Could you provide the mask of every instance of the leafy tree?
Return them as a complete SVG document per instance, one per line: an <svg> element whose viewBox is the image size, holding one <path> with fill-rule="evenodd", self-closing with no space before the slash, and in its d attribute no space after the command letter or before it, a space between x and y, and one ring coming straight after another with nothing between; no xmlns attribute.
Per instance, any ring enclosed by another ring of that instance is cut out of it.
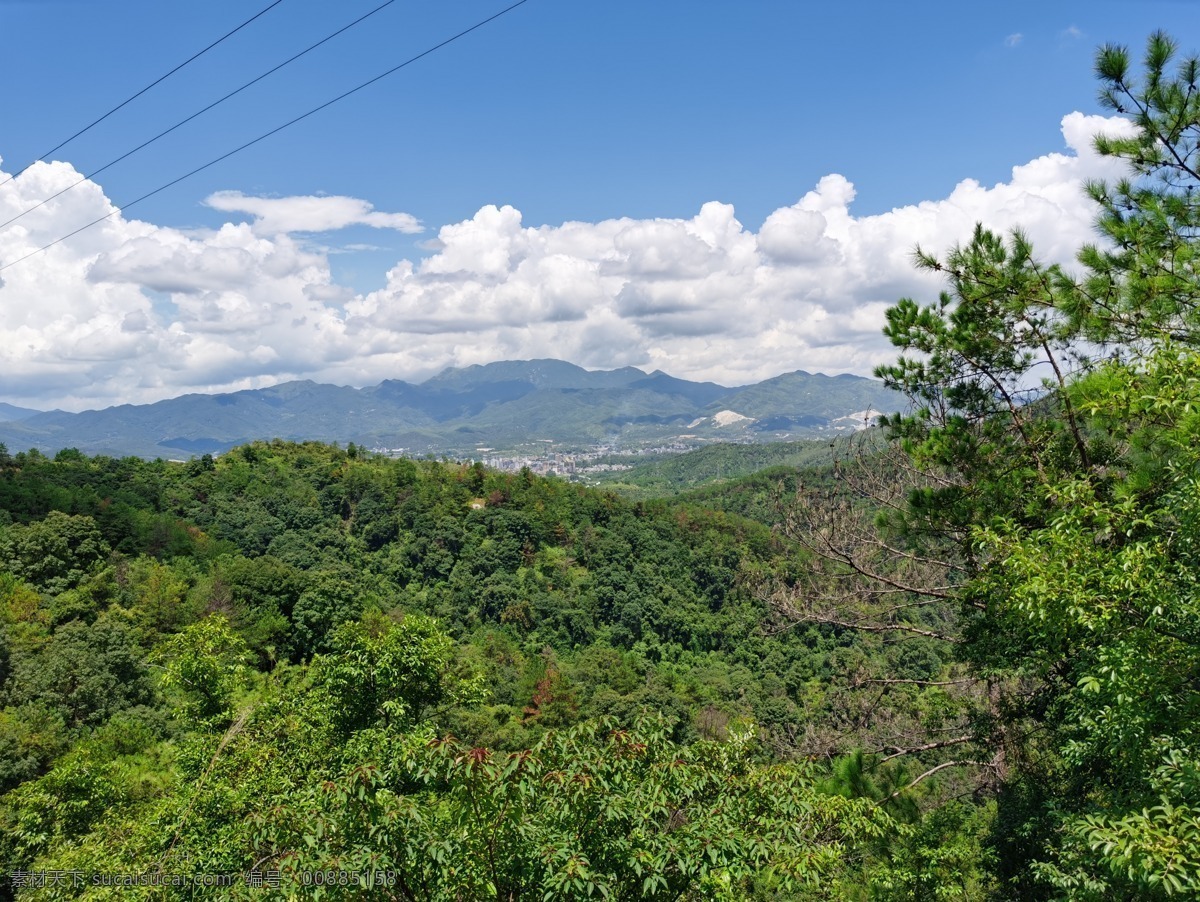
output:
<svg viewBox="0 0 1200 902"><path fill-rule="evenodd" d="M408 614L398 623L376 613L361 621L340 626L330 637L331 652L313 661L314 679L322 689L335 721L347 734L379 724L384 728L424 721L434 707L464 703L480 695L482 687L476 679L463 679L451 669L453 643L429 618Z"/></svg>
<svg viewBox="0 0 1200 902"><path fill-rule="evenodd" d="M758 882L781 894L813 889L848 866L853 845L886 829L889 819L872 803L819 793L804 766L759 767L751 763L752 728L734 734L730 742L676 746L662 722L646 721L629 732L593 724L550 735L532 749L505 755L446 741L415 738L392 742L380 765L359 767L333 785L308 790L301 805L256 819L259 853L277 858L285 875L322 870L335 861L352 869L393 871L394 883L377 891L398 899L539 898L677 899L693 893L716 898L746 898ZM363 890L359 887L332 888L330 896L352 898Z"/></svg>
<svg viewBox="0 0 1200 902"><path fill-rule="evenodd" d="M293 641L298 657L329 649L329 633L340 625L357 619L368 606L362 587L358 585L352 575L346 571L322 570L301 594L293 610L294 633Z"/></svg>
<svg viewBox="0 0 1200 902"><path fill-rule="evenodd" d="M1115 185L1091 185L1108 245L1082 249L1083 279L1040 263L1020 232L1005 240L983 229L942 260L920 253L919 265L945 274L951 288L932 306L903 300L889 312L886 333L907 355L876 373L914 399L916 409L887 423L927 479L911 488L899 514L882 516L879 542L904 560L941 561L945 581L911 588L960 603L957 653L988 686L975 720L974 739L991 747L993 777L1001 782L995 836L1001 877L1022 898L1155 898L1193 894L1200 883L1200 849L1194 777L1200 713L1200 619L1194 554L1200 531L1196 441L1200 426L1200 350L1197 331L1200 120L1196 57L1175 64L1175 44L1158 33L1149 40L1141 81L1134 78L1125 49L1102 47L1096 64L1104 102L1135 119L1132 137L1096 139L1099 150L1127 161L1131 177ZM877 578L849 552L839 561ZM1039 370L1050 374L1037 388L1032 381Z"/></svg>
<svg viewBox="0 0 1200 902"><path fill-rule="evenodd" d="M105 559L110 550L92 517L66 514L60 511L50 511L43 520L27 525L15 524L7 529L7 535L0 537L0 555L12 572L44 591L54 594L63 591L79 580L85 572Z"/></svg>
<svg viewBox="0 0 1200 902"><path fill-rule="evenodd" d="M68 748L70 739L62 714L42 704L29 703L0 710L0 793L6 792L24 781L35 777Z"/></svg>
<svg viewBox="0 0 1200 902"><path fill-rule="evenodd" d="M43 647L12 654L10 678L0 688L0 700L6 705L40 704L52 711L59 712L70 725L99 724L120 710L152 702L153 696L142 654L126 628L111 619L101 619L91 626L75 619L59 627Z"/></svg>
<svg viewBox="0 0 1200 902"><path fill-rule="evenodd" d="M222 615L212 615L194 623L159 644L154 653L155 662L162 668L160 682L165 690L179 692L186 698L185 711L203 719L227 715L235 692L246 685L251 657L245 641L233 631L228 621Z"/></svg>

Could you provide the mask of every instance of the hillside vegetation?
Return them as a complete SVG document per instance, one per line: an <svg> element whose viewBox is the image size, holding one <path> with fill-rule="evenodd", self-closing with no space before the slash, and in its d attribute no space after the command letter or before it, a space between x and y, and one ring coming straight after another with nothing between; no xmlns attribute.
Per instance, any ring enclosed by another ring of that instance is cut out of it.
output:
<svg viewBox="0 0 1200 902"><path fill-rule="evenodd" d="M184 464L30 453L0 456L0 613L0 855L8 869L244 873L253 862L268 862L295 883L306 870L369 862L408 881L396 898L477 898L484 883L544 891L569 877L668 898L715 883L738 895L851 877L872 855L871 843L912 813L845 790L827 762L873 735L879 743L919 721L934 695L911 689L875 712L850 702L838 677L872 659L881 670L936 677L944 669L936 655L818 627L772 634L761 587L767 578L793 578L802 564L797 547L750 520L686 505L646 507L565 482L458 465L367 456L358 450L274 442ZM513 832L499 864L457 870L450 862L476 860L498 824ZM586 840L578 831L599 807L611 811L612 827ZM670 827L670 810L689 810L712 809ZM561 850L561 867L543 859L551 845ZM640 822L635 842L610 846ZM449 823L461 823L467 834L451 841ZM796 819L813 819L813 829L794 833ZM434 860L417 851L446 842ZM498 806L481 821L477 805Z"/></svg>
<svg viewBox="0 0 1200 902"><path fill-rule="evenodd" d="M847 443L837 438L791 442L778 442L763 444L742 444L722 443L633 465L629 469L600 474L597 478L599 484L628 498L645 499L671 496L703 487L727 483L771 469L780 468L791 470L831 465L841 447Z"/></svg>

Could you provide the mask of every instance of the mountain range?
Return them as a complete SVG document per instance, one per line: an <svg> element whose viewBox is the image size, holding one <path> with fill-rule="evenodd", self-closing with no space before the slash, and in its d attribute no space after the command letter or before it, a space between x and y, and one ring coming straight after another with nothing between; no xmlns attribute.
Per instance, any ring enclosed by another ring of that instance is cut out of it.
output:
<svg viewBox="0 0 1200 902"><path fill-rule="evenodd" d="M829 376L795 371L749 386L727 387L629 367L593 372L560 360L531 360L449 368L419 384L390 379L362 389L301 381L223 394L190 394L146 405L123 405L77 413L39 412L0 403L0 441L12 451L34 448L48 454L69 446L89 454L180 457L219 452L258 438L357 443L372 448L465 456L480 448L507 450L531 441L551 441L563 448L630 447L671 440L701 444L706 441L775 441L861 427L870 413L899 410L903 399L876 380L850 375Z"/></svg>
<svg viewBox="0 0 1200 902"><path fill-rule="evenodd" d="M1 402L0 403L0 422L6 422L23 420L41 413L42 412L34 409L24 408Z"/></svg>

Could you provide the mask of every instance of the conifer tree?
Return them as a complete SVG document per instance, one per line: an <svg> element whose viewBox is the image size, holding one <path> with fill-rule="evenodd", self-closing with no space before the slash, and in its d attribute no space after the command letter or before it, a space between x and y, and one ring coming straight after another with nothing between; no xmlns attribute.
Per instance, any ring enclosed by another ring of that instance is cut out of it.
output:
<svg viewBox="0 0 1200 902"><path fill-rule="evenodd" d="M1198 318L1200 227L1200 64L1194 56L1179 61L1175 43L1159 32L1148 41L1142 75L1134 76L1126 49L1106 45L1096 55L1102 102L1135 123L1131 137L1096 137L1097 150L1127 162L1130 175L1116 184L1089 184L1104 242L1080 249L1081 279L1040 262L1020 231L1005 239L979 226L969 242L941 259L918 252L919 266L946 274L950 288L934 305L902 300L889 312L886 333L905 355L876 374L914 400L914 411L888 420L891 434L930 477L882 527L912 552L950 536L963 541L963 576L953 590L962 618L958 654L993 690L976 736L1004 757L994 838L1006 886L1022 898L1158 898L1200 893L1200 597L1196 577L1200 544L1200 322Z"/></svg>

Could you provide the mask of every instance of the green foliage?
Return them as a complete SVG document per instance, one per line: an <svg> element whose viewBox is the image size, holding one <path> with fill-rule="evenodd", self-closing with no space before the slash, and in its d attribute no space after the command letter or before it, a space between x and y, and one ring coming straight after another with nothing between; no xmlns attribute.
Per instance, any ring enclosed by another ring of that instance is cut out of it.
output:
<svg viewBox="0 0 1200 902"><path fill-rule="evenodd" d="M339 627L332 636L330 654L313 660L313 678L331 709L331 719L347 734L379 724L385 729L395 726L410 725L425 719L430 710L439 706L469 703L483 694L479 679L464 680L451 669L454 643L428 618L410 613L399 624L379 615Z"/></svg>
<svg viewBox="0 0 1200 902"><path fill-rule="evenodd" d="M995 867L994 853L985 846L990 818L995 812L992 806L977 806L958 801L950 801L932 809L910 830L887 843L882 853L875 856L865 869L866 897L879 902L923 902L927 900L954 900L958 902L996 898L996 884L988 873ZM847 897L853 898L854 890L848 887Z"/></svg>
<svg viewBox="0 0 1200 902"><path fill-rule="evenodd" d="M0 705L17 708L29 704L41 706L62 716L67 724L73 726L100 724L118 711L153 702L153 693L142 657L129 630L114 620L103 619L90 626L76 619L59 627L45 643L35 649L18 649L11 655L11 675L0 687Z"/></svg>
<svg viewBox="0 0 1200 902"><path fill-rule="evenodd" d="M638 464L627 470L601 474L600 482L627 497L636 498L666 497L705 486L712 486L777 467L798 468L816 468L832 464L838 443L821 440L756 444L713 444L700 449Z"/></svg>
<svg viewBox="0 0 1200 902"><path fill-rule="evenodd" d="M1121 373L1102 372L1105 405L1094 424L1118 427L1129 449L1123 478L1065 477L1045 487L1046 525L1022 530L1005 520L979 532L979 544L990 562L977 584L979 595L1025 649L1024 672L1061 683L1047 717L1057 730L1061 775L1071 803L1060 806L1068 841L1058 865L1044 864L1039 872L1058 885L1097 893L1104 884L1093 863L1098 852L1116 885L1140 887L1139 892L1179 893L1200 861L1200 839L1186 827L1192 797L1185 785L1161 779L1167 771L1186 772L1200 717L1200 631L1200 606L1195 577L1200 529L1200 497L1195 480L1195 406L1200 400L1194 371L1200 357L1165 350ZM1102 402L1096 388L1086 382L1080 387L1089 411ZM1141 850L1129 837L1140 830L1148 845ZM1162 843L1150 839L1157 830L1164 834Z"/></svg>
<svg viewBox="0 0 1200 902"><path fill-rule="evenodd" d="M293 609L294 640L298 657L329 648L329 635L332 630L361 616L365 608L364 589L351 573L332 570L318 570L309 584L301 594Z"/></svg>
<svg viewBox="0 0 1200 902"><path fill-rule="evenodd" d="M23 782L37 776L56 758L69 748L70 738L64 717L60 712L39 703L28 703L20 706L7 706L0 711L0 792L5 792Z"/></svg>
<svg viewBox="0 0 1200 902"><path fill-rule="evenodd" d="M68 515L60 511L51 511L43 519L29 525L13 524L0 537L0 558L11 572L38 588L53 594L63 591L81 579L86 572L104 560L109 549L92 517Z"/></svg>
<svg viewBox="0 0 1200 902"><path fill-rule="evenodd" d="M1200 289L1196 236L1200 210L1194 190L1198 181L1197 124L1200 120L1197 81L1200 65L1194 55L1177 61L1177 44L1159 31L1148 39L1141 78L1132 72L1128 49L1108 44L1097 55L1096 72L1102 86L1100 103L1133 120L1137 130L1125 137L1098 136L1095 147L1103 154L1118 157L1128 164L1131 176L1111 185L1100 183L1089 185L1089 193L1102 210L1098 225L1108 245L1084 247L1080 258L1089 270L1077 303L1070 310L1089 339L1135 345L1148 338L1154 340L1171 339L1195 346L1197 337L1195 311Z"/></svg>
<svg viewBox="0 0 1200 902"><path fill-rule="evenodd" d="M259 699L220 734L207 727L180 742L173 756L165 757L161 726L134 718L92 734L42 778L23 783L0 803L0 857L21 867L75 869L90 873L242 873L252 865L280 871L289 895L360 898L372 879L399 898L446 899L505 897L677 898L694 895L725 899L817 893L856 868L865 844L882 841L893 821L873 800L822 792L809 765L763 763L752 725L731 725L726 742L678 743L663 718L643 718L627 730L610 720L543 734L533 746L506 754L450 739L436 740L428 717L438 704L477 701L479 681L462 673L451 658L453 642L425 619L410 614L398 623L379 617L335 630L331 652L314 660L306 680L282 667ZM228 658L228 625L211 616L174 637L173 651L211 647L215 658ZM246 898L256 891L239 882L214 894L216 898ZM335 873L333 885L317 888L309 875ZM188 889L143 892L187 897ZM52 891L29 891L28 898L52 897Z"/></svg>
<svg viewBox="0 0 1200 902"><path fill-rule="evenodd" d="M575 859L550 856L547 844L575 829L595 879L616 893L665 892L675 887L733 898L800 880L853 870L859 841L887 826L864 799L826 799L806 767L770 770L768 746L755 746L754 761L714 751L753 716L776 747L784 747L803 717L827 718L832 695L802 715L801 698L828 668L829 653L850 641L820 631L771 637L758 630L765 606L752 589L758 574L795 569L794 549L761 524L694 506L640 505L559 481L433 462L394 461L320 446L277 443L186 465L18 454L0 477L0 491L11 514L6 548L26 547L31 536L60 542L55 572L44 577L18 558L0 576L0 854L9 869L40 867L135 873L157 864L178 872L239 872L261 856L248 819L274 809L285 823L307 825L320 798L364 768L387 772L381 798L398 797L438 842L486 843L487 819L472 823L469 806L517 795L510 774L467 780L463 754L482 748L492 763L536 749L554 762L530 798L529 818L511 825L526 868L543 891L584 877ZM613 761L611 792L590 783L587 812L606 805L641 832L610 861L603 856L619 834L602 831L589 839L552 772L601 773L619 730L628 730L648 708L669 718L650 729L652 757ZM831 818L809 839L782 837L783 822L755 820L732 826L754 800L813 806ZM663 809L638 809L677 793L710 811L666 831ZM702 866L685 865L709 820L730 833ZM455 787L429 776L434 765L453 770ZM369 854L411 855L396 841ZM668 782L677 759L690 784ZM392 765L411 758L425 768L402 773ZM445 887L480 876L446 872ZM432 746L430 739L450 731L464 739ZM646 793L622 798L640 779Z"/></svg>
<svg viewBox="0 0 1200 902"><path fill-rule="evenodd" d="M1105 104L1132 117L1137 130L1126 138L1097 137L1097 149L1128 162L1131 177L1114 185L1090 185L1107 245L1082 249L1083 279L1039 263L1021 233L1004 240L982 228L943 260L920 254L920 265L946 275L951 289L933 306L903 300L889 312L886 333L906 355L877 374L918 402L915 411L887 422L913 460L933 475L930 486L913 492L903 513L880 518L888 538L920 553L950 539L967 551L955 589L965 626L958 656L989 682L988 706L978 716L979 732L994 748L996 773L1003 774L992 838L1005 891L1024 898L1151 899L1195 895L1200 865L1194 773L1200 706L1200 604L1195 577L1200 526L1197 437L1200 432L1200 335L1196 328L1200 104L1197 100L1197 58L1175 63L1175 44L1158 33L1149 40L1142 77L1133 77L1125 49L1105 46L1096 60ZM1038 370L1048 374L1038 389L1031 382Z"/></svg>
<svg viewBox="0 0 1200 902"><path fill-rule="evenodd" d="M1123 815L1093 814L1073 824L1073 837L1079 846L1079 864L1086 866L1098 852L1114 877L1123 878L1142 888L1162 889L1169 895L1193 896L1200 893L1200 780L1195 755L1188 749L1170 749L1151 780L1151 789L1159 793L1158 804ZM1056 876L1060 884L1072 885L1070 879L1061 879L1061 871Z"/></svg>
<svg viewBox="0 0 1200 902"><path fill-rule="evenodd" d="M194 623L160 643L155 649L154 660L162 667L160 682L164 690L178 692L185 698L184 709L188 714L205 719L227 715L235 692L247 684L251 656L244 640L232 630L227 620L222 615L213 615Z"/></svg>
<svg viewBox="0 0 1200 902"><path fill-rule="evenodd" d="M286 876L329 868L336 862L353 870L395 872L397 890L402 898L678 898L691 892L719 898L744 898L756 880L785 893L813 887L847 867L850 843L885 830L888 818L869 804L816 793L804 767L751 765L747 752L752 729L734 734L729 744L675 745L662 724L648 721L626 732L595 724L549 735L531 749L503 755L449 741L406 740L390 748L381 766L360 766L336 783L308 790L300 818L274 815L257 819L258 850L277 857ZM362 889L345 886L330 895L351 898Z"/></svg>

